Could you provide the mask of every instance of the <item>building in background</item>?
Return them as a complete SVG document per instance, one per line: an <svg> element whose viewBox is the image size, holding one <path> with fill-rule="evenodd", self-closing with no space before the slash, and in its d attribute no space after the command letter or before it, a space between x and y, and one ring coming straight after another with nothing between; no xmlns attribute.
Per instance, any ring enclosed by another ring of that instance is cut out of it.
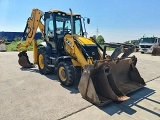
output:
<svg viewBox="0 0 160 120"><path fill-rule="evenodd" d="M2 32L4 31L0 32L0 37L2 37L6 38L8 42L14 41L13 40L17 37L22 37L23 36L23 32ZM39 32L37 32L34 39L37 39L35 40L40 39L41 39L41 33Z"/></svg>

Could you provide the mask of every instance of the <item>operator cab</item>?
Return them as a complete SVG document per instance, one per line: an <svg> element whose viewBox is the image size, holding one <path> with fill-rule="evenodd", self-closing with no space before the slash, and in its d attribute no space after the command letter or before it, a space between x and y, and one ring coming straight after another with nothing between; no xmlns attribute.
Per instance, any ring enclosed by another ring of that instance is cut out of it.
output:
<svg viewBox="0 0 160 120"><path fill-rule="evenodd" d="M84 36L84 34L81 21L81 16L78 14L73 14L73 30L72 32L71 23L71 14L57 10L51 10L53 11L45 12L44 16L45 34L45 38L52 46L52 48L55 53L62 54L61 51L63 51L64 47L63 42L64 36L67 34L72 34L70 33L76 34L82 36Z"/></svg>

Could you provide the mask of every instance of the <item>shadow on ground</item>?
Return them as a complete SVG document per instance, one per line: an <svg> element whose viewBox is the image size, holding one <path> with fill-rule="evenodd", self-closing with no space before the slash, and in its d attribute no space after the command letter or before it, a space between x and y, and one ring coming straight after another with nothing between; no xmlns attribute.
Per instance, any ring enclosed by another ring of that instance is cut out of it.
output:
<svg viewBox="0 0 160 120"><path fill-rule="evenodd" d="M21 67L21 69L20 67L21 71L27 71L32 72L42 75L44 74L41 74L39 70L37 69L39 68L27 68ZM55 71L54 73L53 71L53 74L45 75L43 76L45 76L51 80L58 80L58 78Z"/></svg>
<svg viewBox="0 0 160 120"><path fill-rule="evenodd" d="M135 106L146 111L151 113L159 117L160 117L160 113L158 113L154 111L147 108L147 106L145 107L138 105L138 103L146 99L147 100L148 100L157 104L158 106L160 103L160 102L149 98L149 96L153 95L154 93L155 95L155 90L145 87L143 88L142 88L128 95L129 97L130 95L130 99L124 102L117 102L109 103L109 104L102 107L99 107L99 109L103 111L112 116L112 115L116 114L120 114L119 115L123 113L124 112L130 115L132 115L136 113L137 111L131 107ZM72 86L66 87L68 86L63 86L62 84L60 85L70 91L71 94L75 94L79 93L78 89L78 85L76 84ZM36 68L21 68L22 71L27 71L34 72L40 74L39 70ZM55 80L58 81L58 78L55 71L52 75L44 75L51 80Z"/></svg>
<svg viewBox="0 0 160 120"><path fill-rule="evenodd" d="M68 87L61 84L60 85L70 91L71 94L75 94L79 93L78 88L78 83L77 83L72 86L68 86ZM20 67L21 71L25 71L34 72L42 75L37 68L25 68L21 67L21 69ZM54 71L53 74L47 75L43 75L45 76L51 80L54 80L59 82L58 79L58 77L56 73L58 72Z"/></svg>
<svg viewBox="0 0 160 120"><path fill-rule="evenodd" d="M148 97L154 94L155 94L155 90L145 87L141 89L134 92L128 95L132 98L127 101L123 102L115 102L111 103L108 105L101 107L98 108L102 110L111 116L115 114L119 114L119 115L124 112L130 115L131 115L137 112L135 109L131 108L131 107L135 106L146 111L151 113L159 117L160 117L160 113L158 113L154 111L147 108L147 106L145 107L138 105L138 103L144 100L145 99L146 99L157 104L158 106L160 103L160 102L149 98Z"/></svg>

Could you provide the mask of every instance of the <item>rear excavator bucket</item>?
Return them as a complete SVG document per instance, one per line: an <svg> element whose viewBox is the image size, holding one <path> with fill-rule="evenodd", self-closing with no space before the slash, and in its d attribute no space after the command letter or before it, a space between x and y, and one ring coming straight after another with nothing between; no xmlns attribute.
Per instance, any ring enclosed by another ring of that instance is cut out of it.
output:
<svg viewBox="0 0 160 120"><path fill-rule="evenodd" d="M86 65L79 83L78 88L83 98L94 104L99 105L97 106L102 106L112 101L124 101L129 99L129 97L125 95L145 86L145 83L143 79L140 75L136 67L137 57L136 59L134 55L133 57L128 57L124 59L105 60L101 60L95 61L96 62L92 65Z"/></svg>
<svg viewBox="0 0 160 120"><path fill-rule="evenodd" d="M19 65L25 68L33 68L34 66L34 64L29 61L29 58L26 52L27 51L23 51L18 54L19 60L18 61Z"/></svg>
<svg viewBox="0 0 160 120"><path fill-rule="evenodd" d="M158 48L154 48L152 52L152 55L156 56L160 56L160 47L156 47Z"/></svg>

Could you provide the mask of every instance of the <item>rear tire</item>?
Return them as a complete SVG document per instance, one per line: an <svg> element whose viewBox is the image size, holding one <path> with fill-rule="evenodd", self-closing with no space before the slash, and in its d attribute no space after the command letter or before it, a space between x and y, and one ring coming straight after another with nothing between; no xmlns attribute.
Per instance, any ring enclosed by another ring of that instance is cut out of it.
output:
<svg viewBox="0 0 160 120"><path fill-rule="evenodd" d="M46 48L39 48L38 53L38 65L40 73L46 75L46 74L50 74L54 72L54 68L52 67L48 67L49 64L51 64L51 61L49 57L50 57L50 56L45 49Z"/></svg>
<svg viewBox="0 0 160 120"><path fill-rule="evenodd" d="M60 81L62 85L69 86L73 85L75 83L76 79L76 75L75 68L71 62L69 61L63 61L59 63L57 68L57 72L59 80Z"/></svg>

